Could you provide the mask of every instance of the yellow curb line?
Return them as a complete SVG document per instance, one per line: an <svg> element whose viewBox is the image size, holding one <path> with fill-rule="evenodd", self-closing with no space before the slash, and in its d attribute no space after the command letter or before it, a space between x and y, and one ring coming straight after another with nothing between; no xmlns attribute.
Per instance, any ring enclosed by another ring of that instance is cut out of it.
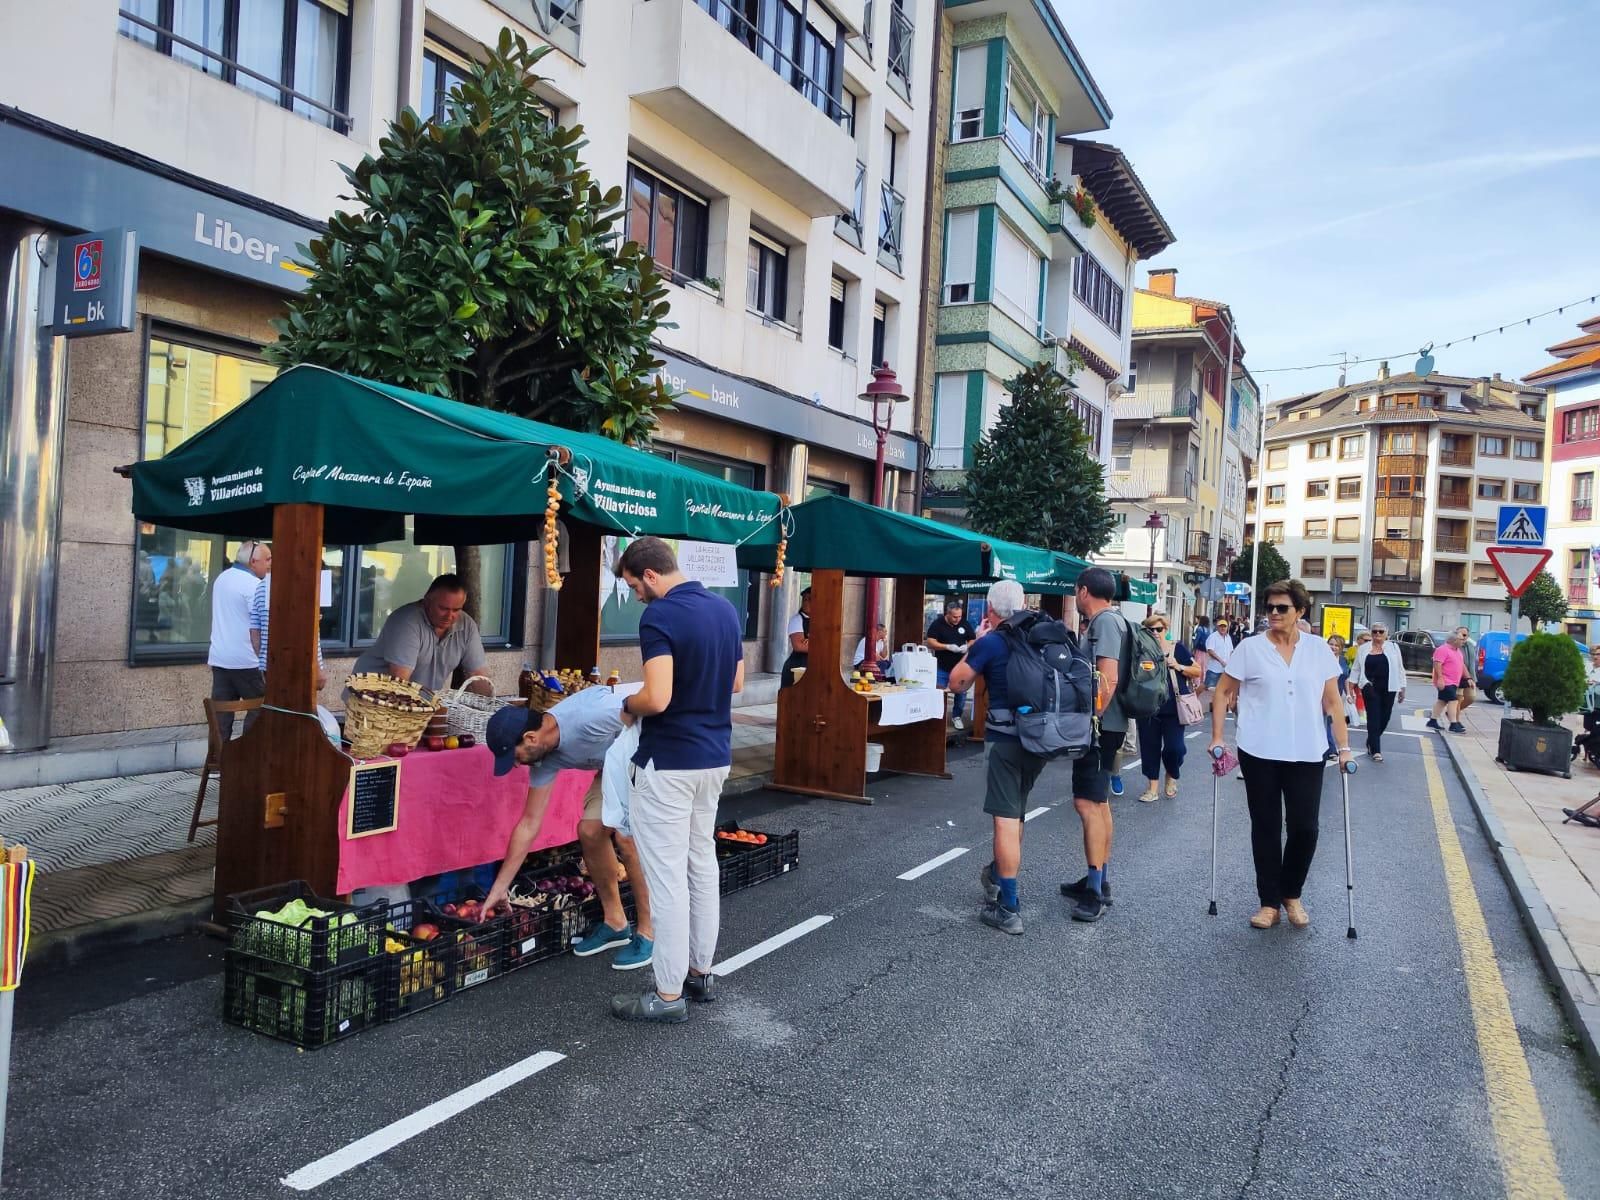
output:
<svg viewBox="0 0 1600 1200"><path fill-rule="evenodd" d="M1476 1032L1488 1103L1508 1198L1565 1198L1554 1151L1487 928L1449 808L1433 745L1422 745L1424 769Z"/></svg>

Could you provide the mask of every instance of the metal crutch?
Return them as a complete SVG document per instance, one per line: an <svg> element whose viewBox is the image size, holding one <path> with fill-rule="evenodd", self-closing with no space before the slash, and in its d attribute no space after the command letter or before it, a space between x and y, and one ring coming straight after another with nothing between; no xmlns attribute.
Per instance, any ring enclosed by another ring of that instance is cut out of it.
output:
<svg viewBox="0 0 1600 1200"><path fill-rule="evenodd" d="M1356 764L1353 759L1343 765L1340 774L1343 808L1347 877L1348 924L1347 939L1355 939L1357 935L1354 919L1353 878L1353 858L1348 785L1350 777L1356 773Z"/></svg>
<svg viewBox="0 0 1600 1200"><path fill-rule="evenodd" d="M1221 775L1216 768L1226 752L1224 748L1219 746L1212 751L1213 763L1213 794L1211 850L1210 895L1208 910L1208 915L1216 916L1218 912L1216 896L1217 885L1218 831L1219 792Z"/></svg>

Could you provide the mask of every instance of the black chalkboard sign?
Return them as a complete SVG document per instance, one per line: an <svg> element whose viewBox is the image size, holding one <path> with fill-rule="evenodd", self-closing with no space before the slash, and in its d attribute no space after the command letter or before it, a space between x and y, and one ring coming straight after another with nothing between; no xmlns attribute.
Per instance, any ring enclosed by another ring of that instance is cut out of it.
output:
<svg viewBox="0 0 1600 1200"><path fill-rule="evenodd" d="M398 822L399 781L401 761L362 762L352 768L348 809L346 837L351 839L394 830Z"/></svg>

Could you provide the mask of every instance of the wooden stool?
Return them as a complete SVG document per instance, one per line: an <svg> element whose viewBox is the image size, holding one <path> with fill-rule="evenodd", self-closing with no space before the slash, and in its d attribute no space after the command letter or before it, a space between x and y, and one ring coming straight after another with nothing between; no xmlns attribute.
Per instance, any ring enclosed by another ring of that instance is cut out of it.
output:
<svg viewBox="0 0 1600 1200"><path fill-rule="evenodd" d="M208 698L203 700L208 734L208 745L187 840L194 843L198 827L218 824L217 819L200 820L208 784L213 775L220 777L220 759L222 740L217 718L220 713L247 713L260 708L263 702L261 698L230 701L219 701Z"/></svg>

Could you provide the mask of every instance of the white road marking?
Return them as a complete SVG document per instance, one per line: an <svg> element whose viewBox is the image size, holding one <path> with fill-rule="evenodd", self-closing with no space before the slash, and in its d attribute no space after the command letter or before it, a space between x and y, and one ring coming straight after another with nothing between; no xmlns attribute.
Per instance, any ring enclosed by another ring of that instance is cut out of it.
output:
<svg viewBox="0 0 1600 1200"><path fill-rule="evenodd" d="M725 976L733 973L769 954L787 944L831 922L834 918L830 915L818 915L810 918L714 966L713 973Z"/></svg>
<svg viewBox="0 0 1600 1200"><path fill-rule="evenodd" d="M915 867L901 874L896 878L902 881L912 881L969 852L970 848L958 847L946 852Z"/></svg>
<svg viewBox="0 0 1600 1200"><path fill-rule="evenodd" d="M1042 806L1027 812L1023 818L1025 822L1033 819L1050 811L1049 806Z"/></svg>
<svg viewBox="0 0 1600 1200"><path fill-rule="evenodd" d="M430 1105L294 1172L281 1181L294 1190L309 1191L453 1117L500 1092L565 1059L565 1055L551 1051L541 1051Z"/></svg>

